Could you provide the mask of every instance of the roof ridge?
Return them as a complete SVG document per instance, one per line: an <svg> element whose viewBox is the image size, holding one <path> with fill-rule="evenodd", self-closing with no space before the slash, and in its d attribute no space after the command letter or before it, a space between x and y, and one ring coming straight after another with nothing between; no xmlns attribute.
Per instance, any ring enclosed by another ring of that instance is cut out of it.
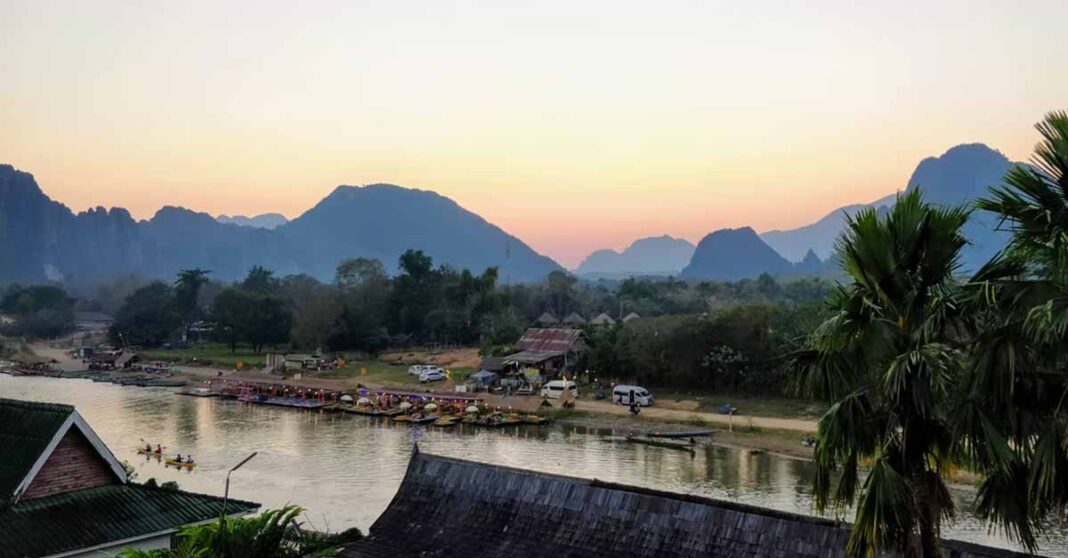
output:
<svg viewBox="0 0 1068 558"><path fill-rule="evenodd" d="M75 412L75 407L67 404L47 402L41 402L4 398L0 398L0 406L7 406L21 408L30 408L53 411L71 413Z"/></svg>

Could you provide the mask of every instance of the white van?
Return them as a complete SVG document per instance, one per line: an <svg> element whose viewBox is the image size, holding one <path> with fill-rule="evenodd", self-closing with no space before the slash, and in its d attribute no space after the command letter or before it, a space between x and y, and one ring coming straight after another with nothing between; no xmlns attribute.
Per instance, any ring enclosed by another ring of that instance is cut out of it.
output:
<svg viewBox="0 0 1068 558"><path fill-rule="evenodd" d="M654 399L651 393L646 389L642 387L633 385L616 385L613 390L613 402L622 405L630 405L632 401L639 406L649 406L653 405Z"/></svg>
<svg viewBox="0 0 1068 558"><path fill-rule="evenodd" d="M542 387L541 394L542 398L557 399L562 397L565 390L569 391L572 397L578 397L577 384L573 381L554 380L547 383Z"/></svg>

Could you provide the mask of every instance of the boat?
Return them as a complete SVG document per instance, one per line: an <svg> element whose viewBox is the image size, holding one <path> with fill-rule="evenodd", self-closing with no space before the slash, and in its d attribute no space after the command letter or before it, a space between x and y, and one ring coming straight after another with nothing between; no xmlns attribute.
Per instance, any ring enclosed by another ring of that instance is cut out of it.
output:
<svg viewBox="0 0 1068 558"><path fill-rule="evenodd" d="M547 417L538 416L538 415L529 414L527 415L521 415L518 419L521 423L528 424L538 425L547 423L551 422L551 418Z"/></svg>
<svg viewBox="0 0 1068 558"><path fill-rule="evenodd" d="M180 462L175 458L166 458L166 465L173 466L180 468L193 469L197 464L197 462Z"/></svg>
<svg viewBox="0 0 1068 558"><path fill-rule="evenodd" d="M400 414L392 417L393 421L398 422L411 422L413 416L405 414Z"/></svg>
<svg viewBox="0 0 1068 558"><path fill-rule="evenodd" d="M413 424L427 424L436 422L440 417L434 414L419 416L415 416L410 418L409 422Z"/></svg>
<svg viewBox="0 0 1068 558"><path fill-rule="evenodd" d="M215 397L221 394L214 392L211 388L203 387L197 387L195 388L189 388L177 391L178 394L199 397Z"/></svg>
<svg viewBox="0 0 1068 558"><path fill-rule="evenodd" d="M665 432L650 432L646 433L646 436L652 438L666 438L670 439L685 438L710 437L714 435L717 431L715 430L699 430L697 431Z"/></svg>
<svg viewBox="0 0 1068 558"><path fill-rule="evenodd" d="M461 417L457 416L444 416L439 418L434 422L434 426L442 427L446 427L453 426L461 422Z"/></svg>
<svg viewBox="0 0 1068 558"><path fill-rule="evenodd" d="M140 455L157 456L157 457L162 455L162 451L150 450L145 450L145 448L138 448L137 453Z"/></svg>
<svg viewBox="0 0 1068 558"><path fill-rule="evenodd" d="M616 443L633 443L657 447L686 451L692 454L695 453L694 445L688 443L676 441L662 440L636 436L611 436L602 438L602 441Z"/></svg>

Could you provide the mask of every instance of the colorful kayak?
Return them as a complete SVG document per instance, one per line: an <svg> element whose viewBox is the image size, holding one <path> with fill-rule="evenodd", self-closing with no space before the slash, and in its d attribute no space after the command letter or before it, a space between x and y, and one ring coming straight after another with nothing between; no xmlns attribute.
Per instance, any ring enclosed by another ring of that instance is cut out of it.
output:
<svg viewBox="0 0 1068 558"><path fill-rule="evenodd" d="M166 458L166 464L169 465L181 468L183 467L189 469L191 469L195 467L197 463L195 462L180 462L174 458Z"/></svg>
<svg viewBox="0 0 1068 558"><path fill-rule="evenodd" d="M143 455L158 456L162 455L162 451L148 450L143 449L145 448L139 448L137 451L138 454Z"/></svg>

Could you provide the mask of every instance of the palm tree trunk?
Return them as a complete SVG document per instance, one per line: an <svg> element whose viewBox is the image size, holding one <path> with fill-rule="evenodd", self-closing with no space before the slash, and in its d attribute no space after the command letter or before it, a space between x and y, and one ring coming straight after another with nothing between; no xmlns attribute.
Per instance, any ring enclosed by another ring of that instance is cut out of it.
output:
<svg viewBox="0 0 1068 558"><path fill-rule="evenodd" d="M920 533L920 542L923 558L941 558L938 535L939 531L940 511L937 507L937 499L931 492L933 488L928 480L929 472L921 471L913 476L913 493Z"/></svg>

